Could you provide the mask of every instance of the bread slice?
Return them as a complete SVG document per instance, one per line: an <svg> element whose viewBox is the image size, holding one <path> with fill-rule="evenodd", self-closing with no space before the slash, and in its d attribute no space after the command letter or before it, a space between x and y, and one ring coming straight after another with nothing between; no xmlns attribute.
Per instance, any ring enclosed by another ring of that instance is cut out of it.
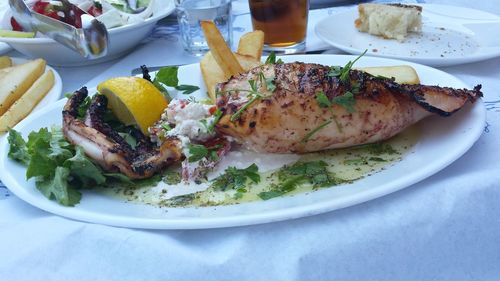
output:
<svg viewBox="0 0 500 281"><path fill-rule="evenodd" d="M358 30L362 32L366 32L373 35L381 36L387 39L396 39L401 42L405 39L409 32L421 32L422 21L421 18L422 7L414 5L394 4L377 4L367 3L367 4L358 4L359 18L355 20L355 25Z"/></svg>

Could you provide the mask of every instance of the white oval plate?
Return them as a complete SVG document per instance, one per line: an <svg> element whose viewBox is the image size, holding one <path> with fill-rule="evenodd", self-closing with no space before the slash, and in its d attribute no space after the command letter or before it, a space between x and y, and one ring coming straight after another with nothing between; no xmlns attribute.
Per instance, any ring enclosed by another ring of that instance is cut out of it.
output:
<svg viewBox="0 0 500 281"><path fill-rule="evenodd" d="M52 213L77 220L123 227L161 229L193 229L237 226L273 222L318 214L353 205L385 195L411 185L436 173L463 155L475 142L483 131L485 123L485 106L479 101L448 118L430 117L417 125L421 133L417 143L402 161L376 174L348 185L328 189L322 189L311 193L273 199L266 201L246 203L232 206L181 208L159 208L151 206L124 202L114 197L109 197L90 191L84 191L81 203L74 207L64 207L45 198L34 186L34 182L25 180L26 168L7 158L8 144L5 140L0 144L0 169L10 173L1 173L1 180L15 195L32 205ZM370 57L363 57L355 66L376 66L409 64L417 70L423 83L443 85L462 88L467 86L455 77L441 71L421 65L394 60ZM44 127L61 124L61 111L66 100L62 100L36 113L15 127L26 137L31 131ZM314 62L330 65L343 65L349 60L354 60L354 56L317 55L283 56L284 61ZM182 67L179 72L180 83L202 86L198 94L206 92L199 69L199 64Z"/></svg>
<svg viewBox="0 0 500 281"><path fill-rule="evenodd" d="M36 105L31 114L36 111L46 106L53 104L60 99L61 99L62 91L62 81L60 76L57 71L53 68L47 65L45 71L46 72L50 70L54 73L54 79L55 79L53 87L51 89L41 101ZM17 58L12 57L12 60L14 65L16 65L24 63L28 61L27 59Z"/></svg>
<svg viewBox="0 0 500 281"><path fill-rule="evenodd" d="M366 49L368 55L392 58L402 59L433 66L447 66L480 61L495 57L500 56L500 37L495 35L500 29L500 16L477 10L453 6L429 4L418 5L423 7L422 15L423 25L421 34L411 33L404 42L384 39L380 37L360 32L354 27L354 22L358 15L357 7L330 16L320 21L315 27L316 35L329 44L351 54L360 54Z"/></svg>

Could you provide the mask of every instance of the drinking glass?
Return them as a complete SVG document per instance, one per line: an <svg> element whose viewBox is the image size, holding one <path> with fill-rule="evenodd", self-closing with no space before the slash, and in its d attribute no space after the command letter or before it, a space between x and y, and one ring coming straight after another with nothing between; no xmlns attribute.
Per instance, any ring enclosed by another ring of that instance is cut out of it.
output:
<svg viewBox="0 0 500 281"><path fill-rule="evenodd" d="M249 0L249 4L252 20L253 30L262 30L265 34L265 50L270 51L274 51L286 53L294 53L303 51L305 48L305 42L307 27L309 4L309 0Z"/></svg>
<svg viewBox="0 0 500 281"><path fill-rule="evenodd" d="M200 25L200 20L212 20L219 29L228 45L231 46L232 40L232 25L231 4L231 0L175 0L177 17L180 28L180 34L182 38L183 47L188 53L199 56L204 54L209 48Z"/></svg>

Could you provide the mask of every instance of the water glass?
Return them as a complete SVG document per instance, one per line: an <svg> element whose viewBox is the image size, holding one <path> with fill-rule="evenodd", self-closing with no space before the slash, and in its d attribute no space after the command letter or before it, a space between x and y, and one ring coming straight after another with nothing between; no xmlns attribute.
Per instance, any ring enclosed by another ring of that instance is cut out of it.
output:
<svg viewBox="0 0 500 281"><path fill-rule="evenodd" d="M227 44L231 47L232 39L232 25L231 4L231 0L175 0L177 17L180 28L180 32L184 49L189 53L197 56L202 55L209 50L209 48L200 25L200 21L205 20L210 20L214 22L222 34Z"/></svg>

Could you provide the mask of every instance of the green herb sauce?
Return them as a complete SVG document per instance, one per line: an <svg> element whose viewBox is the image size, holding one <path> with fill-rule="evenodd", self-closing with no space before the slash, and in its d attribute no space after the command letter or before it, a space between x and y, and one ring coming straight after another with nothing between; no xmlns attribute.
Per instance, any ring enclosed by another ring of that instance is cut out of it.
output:
<svg viewBox="0 0 500 281"><path fill-rule="evenodd" d="M285 196L292 196L297 194L306 193L325 188L352 188L351 183L387 168L396 162L401 160L416 142L417 133L415 128L410 128L388 141L345 149L338 149L300 155L297 161L293 161L278 168L266 171L261 171L258 166L252 165L237 169L233 167L228 167L221 173L200 184L179 182L180 174L172 171L178 168L170 168L169 172L165 172L165 179L155 186L131 187L116 187L104 189L107 194L112 194L128 201L150 204L161 207L195 207L229 205L255 201L270 200L276 197Z"/></svg>

